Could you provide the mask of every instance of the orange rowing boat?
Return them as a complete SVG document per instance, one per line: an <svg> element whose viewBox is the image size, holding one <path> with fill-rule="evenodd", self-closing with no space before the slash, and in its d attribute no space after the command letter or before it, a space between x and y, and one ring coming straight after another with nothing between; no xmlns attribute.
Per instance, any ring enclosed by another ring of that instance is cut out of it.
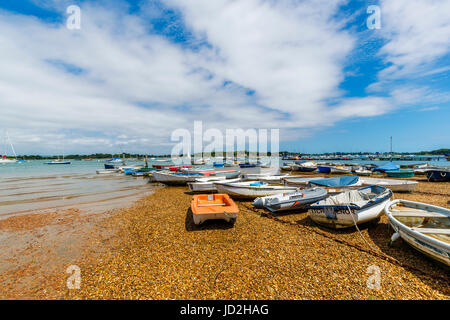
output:
<svg viewBox="0 0 450 320"><path fill-rule="evenodd" d="M216 219L220 219L225 220L233 224L236 221L239 210L237 206L233 200L226 194L202 194L198 195L194 195L191 204L191 208L193 215L193 219L195 224L200 224L207 220Z"/></svg>

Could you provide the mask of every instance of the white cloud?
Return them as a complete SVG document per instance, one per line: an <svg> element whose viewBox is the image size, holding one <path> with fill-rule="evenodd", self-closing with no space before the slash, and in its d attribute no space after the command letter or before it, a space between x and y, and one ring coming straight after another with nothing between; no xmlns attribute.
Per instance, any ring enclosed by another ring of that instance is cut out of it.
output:
<svg viewBox="0 0 450 320"><path fill-rule="evenodd" d="M13 139L26 152L54 152L62 144L73 151L108 149L119 143L142 152L156 150L160 146L166 146L173 128L193 127L193 120L203 120L207 127L227 128L240 127L286 128L290 134L296 128L299 136L304 136L304 130L327 126L346 118L373 116L389 111L390 106L386 99L377 97L342 99L338 86L344 78L343 66L346 58L354 48L355 36L342 29L340 22L333 18L343 1L293 1L279 2L250 0L246 1L184 1L172 0L167 3L180 10L187 25L200 42L207 41L208 45L196 50L191 50L158 35L148 33L145 17L134 16L98 6L82 6L82 22L80 31L67 30L65 26L46 23L34 18L0 12L0 44L0 126L9 128ZM66 72L67 64L80 68L82 72L77 75ZM326 101L332 99L340 101L338 105L330 107ZM252 90L255 95L248 95L246 90Z"/></svg>
<svg viewBox="0 0 450 320"><path fill-rule="evenodd" d="M382 10L383 32L388 41L385 46L381 49L380 53L386 55L386 60L392 64L392 66L384 70L380 76L398 77L413 73L421 72L425 66L432 64L437 59L447 54L450 49L450 21L449 17L450 7L450 1L430 0L398 0L394 1L386 0L381 1Z"/></svg>

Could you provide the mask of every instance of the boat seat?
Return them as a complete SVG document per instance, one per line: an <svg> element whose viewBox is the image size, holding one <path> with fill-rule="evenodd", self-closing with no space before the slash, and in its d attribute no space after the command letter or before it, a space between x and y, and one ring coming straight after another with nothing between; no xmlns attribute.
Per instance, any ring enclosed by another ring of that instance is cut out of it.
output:
<svg viewBox="0 0 450 320"><path fill-rule="evenodd" d="M436 212L416 211L393 211L395 210L391 211L393 216L396 217L412 217L441 218L448 218L448 216L444 214Z"/></svg>
<svg viewBox="0 0 450 320"><path fill-rule="evenodd" d="M437 234L450 235L450 229L446 229L428 228L418 228L412 227L414 228L410 228L414 231L426 234Z"/></svg>
<svg viewBox="0 0 450 320"><path fill-rule="evenodd" d="M196 206L201 207L217 206L224 206L227 204L225 203L214 203L212 204L199 204Z"/></svg>

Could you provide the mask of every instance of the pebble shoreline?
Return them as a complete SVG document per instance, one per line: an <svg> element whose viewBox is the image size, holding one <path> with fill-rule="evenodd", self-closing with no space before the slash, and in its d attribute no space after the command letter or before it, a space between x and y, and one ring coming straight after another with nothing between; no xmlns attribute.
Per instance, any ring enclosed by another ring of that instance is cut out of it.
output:
<svg viewBox="0 0 450 320"><path fill-rule="evenodd" d="M222 221L210 221L200 226L193 225L190 209L191 195L186 187L157 187L154 193L138 201L132 206L101 217L83 216L90 221L88 226L74 216L64 226L68 231L72 227L77 242L69 244L81 252L77 256L66 253L64 263L57 264L51 247L48 255L41 253L49 263L49 270L39 269L36 263L22 266L0 277L0 294L3 298L48 299L361 299L450 299L450 272L431 261L401 241L391 246L387 245L392 233L385 215L376 223L369 224L361 228L361 235L354 229L337 231L319 227L310 220L307 211L278 215L281 222L270 218L266 211L253 209L250 201L237 201L240 211L234 227ZM395 193L393 197L425 202L449 208L450 183L429 183L422 177L416 177L420 181L417 192L409 193ZM65 272L69 263L79 266L81 271L81 288L69 290L66 284L69 275ZM406 268L359 249L370 249L368 245L412 268ZM374 268L379 268L381 275L380 289L368 287ZM53 218L47 216L45 221L36 220L36 233ZM2 223L10 229L18 229L18 219ZM26 286L16 281L27 279ZM53 223L62 223L60 218Z"/></svg>
<svg viewBox="0 0 450 320"><path fill-rule="evenodd" d="M288 225L269 219L263 210L253 210L249 202L238 202L240 213L233 229L223 222L210 222L198 227L193 224L189 208L191 197L186 187L167 187L140 201L134 207L111 218L109 226L118 231L109 251L97 264L87 260L83 267L83 287L79 290L66 290L66 298L83 299L416 299L450 299L449 273L402 242L390 247L388 243L392 231L388 225L386 215L379 222L362 228L363 240L355 229L344 231L335 231L319 227L309 219L307 212L284 215L279 217L297 225ZM395 198L413 199L447 207L450 193L449 183L437 184L420 181L418 191L410 194L396 193ZM335 238L368 248L366 241L382 252L421 271L409 270L313 232L309 228L314 228ZM381 271L381 289L369 289L367 283L374 266Z"/></svg>

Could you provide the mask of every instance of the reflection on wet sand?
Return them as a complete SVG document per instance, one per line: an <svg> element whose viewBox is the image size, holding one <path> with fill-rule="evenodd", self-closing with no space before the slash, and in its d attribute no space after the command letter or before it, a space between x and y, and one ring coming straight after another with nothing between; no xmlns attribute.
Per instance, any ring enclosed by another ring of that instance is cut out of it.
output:
<svg viewBox="0 0 450 320"><path fill-rule="evenodd" d="M55 209L56 208L82 207L90 211L100 211L127 206L140 197L147 194L153 190L152 186L148 184L146 179L122 176L124 175L100 176L93 174L74 174L72 175L59 175L36 177L10 178L2 179L1 183L2 187L0 191L0 216L5 217L14 215Z"/></svg>

